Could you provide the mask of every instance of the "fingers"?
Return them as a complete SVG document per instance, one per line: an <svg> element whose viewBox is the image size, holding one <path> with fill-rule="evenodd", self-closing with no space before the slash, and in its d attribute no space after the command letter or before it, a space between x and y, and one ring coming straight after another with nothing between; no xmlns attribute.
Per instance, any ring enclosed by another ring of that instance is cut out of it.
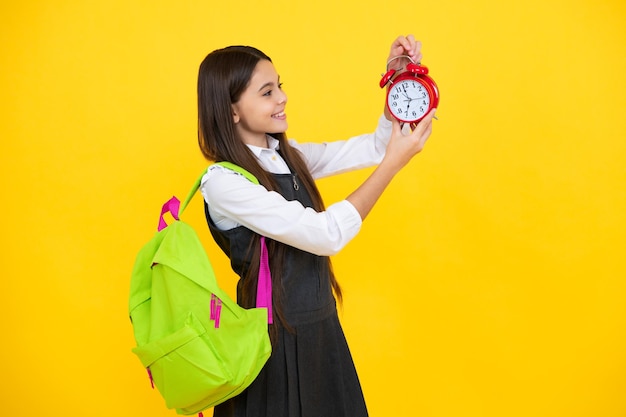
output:
<svg viewBox="0 0 626 417"><path fill-rule="evenodd" d="M391 117L392 127L392 136L410 136L419 137L427 133L426 137L429 135L432 129L432 122L435 117L437 109L432 109L426 116L417 123L411 123L410 126L411 129L409 133L403 130L403 123L399 122L396 118Z"/></svg>
<svg viewBox="0 0 626 417"><path fill-rule="evenodd" d="M423 131L430 126L432 126L432 121L436 113L436 109L432 109L417 125L414 130L415 131Z"/></svg>
<svg viewBox="0 0 626 417"><path fill-rule="evenodd" d="M423 146L426 141L430 135L432 131L432 122L434 117L436 113L436 109L432 109L415 127L411 134L413 137L418 137Z"/></svg>
<svg viewBox="0 0 626 417"><path fill-rule="evenodd" d="M415 127L415 129L410 132L403 131L403 124L396 120L392 120L392 133L385 156L387 163L395 165L400 168L406 165L414 156L422 151L432 131L432 120L435 114L435 109L432 109Z"/></svg>
<svg viewBox="0 0 626 417"><path fill-rule="evenodd" d="M429 123L431 123L433 118L435 118L436 113L437 109L435 108L433 108L422 120L422 121L426 121Z"/></svg>
<svg viewBox="0 0 626 417"><path fill-rule="evenodd" d="M414 62L418 62L422 59L421 48L421 42L415 40L415 37L411 34L404 36L400 36L395 39L391 46L390 50L390 54L389 58L391 58L402 55L408 55Z"/></svg>
<svg viewBox="0 0 626 417"><path fill-rule="evenodd" d="M422 46L421 42L415 40L414 36L411 34L406 37L408 44L408 48L405 47L406 53L415 62L421 62L421 46Z"/></svg>

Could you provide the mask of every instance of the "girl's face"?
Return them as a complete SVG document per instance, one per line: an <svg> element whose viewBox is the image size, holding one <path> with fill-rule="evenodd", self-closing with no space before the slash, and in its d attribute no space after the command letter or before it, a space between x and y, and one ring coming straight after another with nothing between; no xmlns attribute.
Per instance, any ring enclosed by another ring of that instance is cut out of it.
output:
<svg viewBox="0 0 626 417"><path fill-rule="evenodd" d="M287 96L282 90L279 77L272 63L266 60L260 60L256 66L248 86L237 102L232 105L234 121L237 130L244 143L262 147L267 147L266 133L284 133L287 129L287 123L285 111Z"/></svg>

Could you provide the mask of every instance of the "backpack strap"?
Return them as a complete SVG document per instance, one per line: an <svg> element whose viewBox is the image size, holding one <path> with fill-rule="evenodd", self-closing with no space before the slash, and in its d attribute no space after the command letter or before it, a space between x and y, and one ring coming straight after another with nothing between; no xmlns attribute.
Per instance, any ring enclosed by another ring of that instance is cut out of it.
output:
<svg viewBox="0 0 626 417"><path fill-rule="evenodd" d="M160 231L165 228L167 224L164 218L164 215L169 212L175 220L179 220L179 217L183 212L199 188L202 180L207 171L205 169L195 182L181 206L180 200L174 196L163 205L157 230ZM246 170L230 162L222 161L212 165L219 165L239 173L253 183L258 185L259 183L258 179L252 174Z"/></svg>
<svg viewBox="0 0 626 417"><path fill-rule="evenodd" d="M268 253L264 235L260 237L260 251L261 249L259 276L258 278L256 308L263 307L268 309L268 323L273 324L272 297L272 290L271 273L269 267ZM162 215L169 211L177 221L199 188L202 180L207 171L205 169L195 182L184 201L179 207L178 200L174 197L163 206L160 222L159 230L161 230L161 225L166 226ZM222 161L213 165L219 165L236 172L242 175L251 182L258 185L259 181L255 176L243 168L230 162ZM219 327L219 307L216 302L216 308L212 312L216 327Z"/></svg>
<svg viewBox="0 0 626 417"><path fill-rule="evenodd" d="M258 185L259 183L258 179L252 174L243 168L237 165L230 162L224 161L220 161L212 165L220 165L226 168L241 174L251 182ZM198 178L192 187L179 209L178 215L181 215L199 188L201 183L202 179L207 172L205 169ZM173 217L177 218L176 216Z"/></svg>
<svg viewBox="0 0 626 417"><path fill-rule="evenodd" d="M273 324L272 293L272 279L269 264L268 252L264 236L260 236L260 262L257 286L256 308L262 307L267 308L268 314L268 324Z"/></svg>

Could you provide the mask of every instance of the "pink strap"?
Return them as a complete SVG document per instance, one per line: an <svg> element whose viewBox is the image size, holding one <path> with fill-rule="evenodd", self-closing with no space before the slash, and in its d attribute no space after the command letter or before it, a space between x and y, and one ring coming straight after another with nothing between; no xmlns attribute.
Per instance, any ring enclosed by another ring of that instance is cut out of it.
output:
<svg viewBox="0 0 626 417"><path fill-rule="evenodd" d="M214 320L214 326L215 328L219 328L220 324L221 310L222 306L222 301L214 294L213 293L211 298L210 313L210 320Z"/></svg>
<svg viewBox="0 0 626 417"><path fill-rule="evenodd" d="M168 226L163 217L167 212L170 212L175 220L179 220L179 215L180 201L175 197L173 197L165 203L162 208L161 214L159 220L158 231L160 231Z"/></svg>
<svg viewBox="0 0 626 417"><path fill-rule="evenodd" d="M152 390L153 389L155 388L154 383L153 377L151 371L149 367L148 366L147 371L150 381Z"/></svg>
<svg viewBox="0 0 626 417"><path fill-rule="evenodd" d="M268 314L268 323L273 324L272 301L272 287L271 276L268 259L268 253L264 236L261 236L260 241L261 248L259 272L257 288L257 295L256 304L257 308L262 307L267 308Z"/></svg>

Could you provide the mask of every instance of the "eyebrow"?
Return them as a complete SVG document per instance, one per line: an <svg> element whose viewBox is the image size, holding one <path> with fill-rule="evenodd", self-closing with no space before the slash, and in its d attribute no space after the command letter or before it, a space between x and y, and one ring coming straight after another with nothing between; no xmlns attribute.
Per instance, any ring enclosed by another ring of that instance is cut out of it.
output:
<svg viewBox="0 0 626 417"><path fill-rule="evenodd" d="M277 84L273 83L275 82L268 82L261 86L258 91L260 92L262 90L268 87L272 87ZM278 76L278 84L280 84L280 76Z"/></svg>

